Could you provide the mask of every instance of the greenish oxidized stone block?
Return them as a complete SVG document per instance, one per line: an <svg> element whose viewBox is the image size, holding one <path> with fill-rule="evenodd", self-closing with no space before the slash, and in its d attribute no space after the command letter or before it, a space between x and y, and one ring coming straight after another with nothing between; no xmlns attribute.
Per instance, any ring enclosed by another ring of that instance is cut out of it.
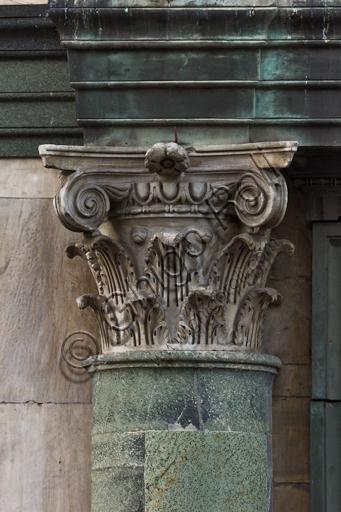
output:
<svg viewBox="0 0 341 512"><path fill-rule="evenodd" d="M92 512L144 512L144 468L140 467L124 467L120 468L112 468L92 470Z"/></svg>
<svg viewBox="0 0 341 512"><path fill-rule="evenodd" d="M204 369L174 367L168 368L118 369L114 371L104 371L93 374L93 433L150 430L167 430L169 424L180 422L184 428L191 422L197 429L228 430L270 433L271 417L271 386L273 375L262 372L244 370L237 372L232 369Z"/></svg>
<svg viewBox="0 0 341 512"><path fill-rule="evenodd" d="M122 51L109 50L100 52L96 51L79 52L72 50L68 53L69 59L70 77L71 81L84 82L99 81L154 80L168 80L172 81L183 80L258 80L259 54L259 49L222 48L224 49L194 50L164 50L156 49L152 52L145 50L134 51L130 50Z"/></svg>
<svg viewBox="0 0 341 512"><path fill-rule="evenodd" d="M258 372L245 370L236 372L223 369L217 369L213 372L209 369L198 369L197 386L201 405L200 409L202 421L205 428L211 430L221 430L246 431L266 433L271 433L271 396L268 392L271 388L274 375L263 372Z"/></svg>
<svg viewBox="0 0 341 512"><path fill-rule="evenodd" d="M99 434L92 437L92 468L95 469L119 466L143 466L145 457L145 441L143 433L117 433Z"/></svg>
<svg viewBox="0 0 341 512"><path fill-rule="evenodd" d="M338 64L339 60L339 52L338 47L330 47L327 45L320 47L303 47L267 48L262 50L260 68L260 80L284 80L283 70L285 70L285 80L341 80L341 69Z"/></svg>
<svg viewBox="0 0 341 512"><path fill-rule="evenodd" d="M96 116L106 120L115 119L177 119L181 111L183 118L248 118L254 116L254 90L249 88L221 87L215 89L205 88L201 90L197 88L190 88L183 85L175 88L170 85L161 89L155 86L146 88L137 83L134 87L123 86L112 90L111 89L79 90L77 97L77 118L84 119Z"/></svg>
<svg viewBox="0 0 341 512"><path fill-rule="evenodd" d="M303 89L282 89L280 85L266 90L256 90L255 107L256 117L261 118L308 118L332 118L341 116L341 108L339 100L339 91L319 87Z"/></svg>
<svg viewBox="0 0 341 512"><path fill-rule="evenodd" d="M281 364L277 358L261 354L185 351L162 352L133 352L102 355L91 358L85 363L93 381L92 500L92 512L270 512L272 471L271 450L271 398L272 380Z"/></svg>
<svg viewBox="0 0 341 512"><path fill-rule="evenodd" d="M97 373L93 376L93 433L156 430L164 430L168 428L168 424L175 423L181 414L185 421L198 425L198 411L193 382L193 369L185 369L178 370L169 368L138 369L118 369L114 371L105 371Z"/></svg>
<svg viewBox="0 0 341 512"><path fill-rule="evenodd" d="M146 512L168 512L177 511L196 512L200 511L211 512L267 512L267 435L231 432L227 433L218 432L212 433L182 432L147 432L146 437Z"/></svg>
<svg viewBox="0 0 341 512"><path fill-rule="evenodd" d="M143 146L173 140L173 126L177 125L180 143L184 145L236 143L283 140L298 140L300 146L338 146L340 138L339 80L341 75L338 58L341 29L341 7L331 1L296 2L293 10L290 2L257 1L256 5L243 1L237 5L231 0L171 0L67 0L51 0L50 16L58 27L63 46L68 50L71 82L77 93L77 121L84 129L84 139L87 145Z"/></svg>

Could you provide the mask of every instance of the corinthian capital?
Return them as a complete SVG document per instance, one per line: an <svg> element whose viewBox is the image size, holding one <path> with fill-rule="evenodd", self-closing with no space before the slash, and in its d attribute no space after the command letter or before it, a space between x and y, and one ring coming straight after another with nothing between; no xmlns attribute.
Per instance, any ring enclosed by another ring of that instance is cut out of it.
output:
<svg viewBox="0 0 341 512"><path fill-rule="evenodd" d="M265 285L273 261L280 251L293 252L293 246L289 241L271 239L270 230L281 222L287 206L287 187L280 170L289 165L297 148L296 142L274 142L270 143L221 146L207 146L184 148L174 143L159 143L150 148L40 146L40 153L46 167L55 167L68 172L69 176L55 199L55 209L61 221L68 230L85 232L84 242L66 249L69 257L82 256L89 264L98 288L98 295L87 294L78 299L79 308L92 307L100 325L102 351L106 353L118 350L213 350L258 351L261 345L264 319L268 305L280 303L279 293Z"/></svg>

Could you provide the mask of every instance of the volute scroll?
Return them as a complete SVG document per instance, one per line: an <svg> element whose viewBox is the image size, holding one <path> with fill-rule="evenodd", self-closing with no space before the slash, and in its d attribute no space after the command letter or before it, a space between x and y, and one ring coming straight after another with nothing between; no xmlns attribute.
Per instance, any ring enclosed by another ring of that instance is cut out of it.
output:
<svg viewBox="0 0 341 512"><path fill-rule="evenodd" d="M271 266L280 252L293 253L294 247L290 241L271 239L270 230L282 221L287 205L287 186L279 170L289 165L297 146L294 142L218 147L184 148L174 143L157 143L150 149L124 152L122 148L103 148L92 156L88 147L85 157L89 163L78 170L72 159L78 150L70 150L70 161L65 160L67 153L64 146L58 161L58 147L48 151L44 146L45 165L75 168L55 198L56 213L68 230L86 233L83 242L69 247L67 253L69 257L81 256L88 264L97 285L98 294L84 294L76 300L81 309L89 307L94 311L99 325L102 353L129 351L185 350L251 352L260 352L266 312L269 306L281 303L281 294L266 285Z"/></svg>

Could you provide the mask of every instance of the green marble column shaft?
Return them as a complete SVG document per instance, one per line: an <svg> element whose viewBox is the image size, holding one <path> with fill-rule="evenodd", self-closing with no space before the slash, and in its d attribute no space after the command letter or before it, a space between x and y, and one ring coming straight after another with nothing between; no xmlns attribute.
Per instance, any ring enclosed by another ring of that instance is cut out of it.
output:
<svg viewBox="0 0 341 512"><path fill-rule="evenodd" d="M271 395L273 379L281 365L279 358L263 354L216 352L162 352L119 353L96 356L85 361L93 386L92 473L92 512L265 512L271 511L272 492L271 421Z"/></svg>

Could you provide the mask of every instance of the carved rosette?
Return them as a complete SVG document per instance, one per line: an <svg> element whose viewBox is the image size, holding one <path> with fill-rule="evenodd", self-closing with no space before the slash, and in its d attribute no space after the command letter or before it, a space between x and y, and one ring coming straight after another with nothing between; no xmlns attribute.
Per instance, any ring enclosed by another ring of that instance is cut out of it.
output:
<svg viewBox="0 0 341 512"><path fill-rule="evenodd" d="M270 230L281 222L286 210L287 192L285 181L278 170L289 165L297 146L293 142L236 145L186 149L174 143L167 144L159 143L149 150L120 148L74 148L44 146L40 149L45 165L73 171L55 199L56 212L62 222L69 230L85 232L84 242L67 248L68 257L81 256L88 264L97 284L98 294L86 294L76 300L80 308L92 307L98 321L101 337L101 351L105 353L129 350L207 350L260 351L265 315L269 305L280 303L281 298L276 290L265 286L273 262L280 252L293 253L293 244L286 240L275 240L270 237ZM83 161L79 156L83 152Z"/></svg>

